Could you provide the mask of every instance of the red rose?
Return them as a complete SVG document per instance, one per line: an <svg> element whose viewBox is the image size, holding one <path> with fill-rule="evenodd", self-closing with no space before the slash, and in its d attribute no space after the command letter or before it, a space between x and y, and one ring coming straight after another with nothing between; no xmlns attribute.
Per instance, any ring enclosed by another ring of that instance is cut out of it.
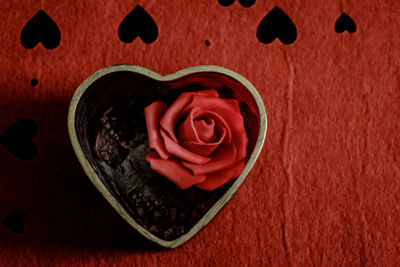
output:
<svg viewBox="0 0 400 267"><path fill-rule="evenodd" d="M220 98L216 90L209 89L201 91L182 93L170 106L160 101L154 102L144 109L149 139L149 146L156 151L147 154L146 159L150 164L151 169L161 174L173 182L181 189L186 189L193 185L204 190L213 190L219 187L240 175L245 165L244 161L248 140L243 119L237 100Z"/></svg>

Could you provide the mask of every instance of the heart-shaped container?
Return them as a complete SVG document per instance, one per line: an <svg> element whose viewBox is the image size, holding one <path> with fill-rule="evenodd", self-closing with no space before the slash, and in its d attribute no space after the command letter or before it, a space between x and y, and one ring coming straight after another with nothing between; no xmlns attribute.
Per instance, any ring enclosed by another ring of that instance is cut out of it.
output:
<svg viewBox="0 0 400 267"><path fill-rule="evenodd" d="M267 126L267 118L262 99L251 83L239 74L225 68L216 66L194 66L169 75L163 76L143 67L128 65L116 65L101 69L90 76L79 86L71 101L68 117L68 126L70 138L77 157L90 180L122 218L146 238L162 247L171 248L177 247L189 239L211 220L229 200L242 183L257 159L264 142ZM249 141L245 167L239 177L211 192L192 187L186 190L180 190L173 184L150 169L144 158L149 151L144 113L144 107L155 101L160 100L170 104L181 92L201 90L214 87L222 98L235 98L239 103Z"/></svg>

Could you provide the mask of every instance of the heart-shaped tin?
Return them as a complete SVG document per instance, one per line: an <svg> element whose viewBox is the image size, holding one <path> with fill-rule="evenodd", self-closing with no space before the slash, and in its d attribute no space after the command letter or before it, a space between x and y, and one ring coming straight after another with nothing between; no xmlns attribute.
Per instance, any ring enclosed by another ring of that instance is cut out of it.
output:
<svg viewBox="0 0 400 267"><path fill-rule="evenodd" d="M82 166L90 180L122 218L146 238L162 247L171 248L177 247L192 237L216 215L242 184L256 160L263 146L267 127L267 118L262 99L252 84L242 76L226 68L215 66L195 66L164 76L142 67L130 65L116 65L101 69L90 76L80 85L71 100L68 117L68 129L72 145ZM246 164L240 176L214 191L206 191L193 187L182 191L172 183L152 170L144 158L149 150L144 108L152 102L160 100L169 103L182 92L201 90L214 87L222 98L235 98L239 103L249 141L247 147Z"/></svg>

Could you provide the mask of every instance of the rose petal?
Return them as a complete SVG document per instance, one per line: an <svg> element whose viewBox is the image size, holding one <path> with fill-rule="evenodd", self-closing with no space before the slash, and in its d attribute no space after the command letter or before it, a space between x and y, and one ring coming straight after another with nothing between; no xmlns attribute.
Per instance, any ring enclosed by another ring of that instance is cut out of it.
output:
<svg viewBox="0 0 400 267"><path fill-rule="evenodd" d="M221 136L223 129L226 131L226 138L223 143L228 143L228 145L231 141L232 136L230 128L226 121L217 113L213 111L206 111L200 110L194 114L194 119L201 118L213 119L215 123L215 128L217 129L217 133ZM201 141L200 138L197 138L196 141Z"/></svg>
<svg viewBox="0 0 400 267"><path fill-rule="evenodd" d="M228 125L224 121L218 114L211 112L201 112L199 107L194 107L184 122L179 125L178 130L178 137L181 142L182 146L186 148L192 152L206 157L216 150L216 148L226 139L226 135L230 135L227 137L228 141L232 137ZM219 136L217 141L207 143L200 139L196 130L194 126L194 118L198 117L198 113L204 117L217 122L215 129L216 128Z"/></svg>
<svg viewBox="0 0 400 267"><path fill-rule="evenodd" d="M177 123L184 114L182 114L182 111L186 105L190 102L193 96L192 94L181 94L173 103L167 110L166 112L160 121L160 125L161 125L163 129L165 129L174 142L178 143L179 142L175 134L174 129Z"/></svg>
<svg viewBox="0 0 400 267"><path fill-rule="evenodd" d="M198 136L193 124L194 116L196 113L200 111L200 107L194 107L190 112L186 118L178 127L177 131L178 137L181 142L184 141L192 141L197 140L195 141L200 141L199 136Z"/></svg>
<svg viewBox="0 0 400 267"><path fill-rule="evenodd" d="M163 129L161 129L161 135L164 141L165 146L167 151L171 154L177 157L186 161L188 161L195 164L204 164L210 161L211 159L212 158L205 157L194 153L190 151L178 144L173 141Z"/></svg>
<svg viewBox="0 0 400 267"><path fill-rule="evenodd" d="M222 144L211 158L211 161L205 164L200 164L202 165L190 163L182 160L182 165L192 171L194 175L199 175L211 173L219 171L226 168L230 167L235 164L236 153L236 149L234 145L226 145Z"/></svg>
<svg viewBox="0 0 400 267"><path fill-rule="evenodd" d="M226 131L223 127L222 131L223 130L222 134L218 141L209 143L193 141L184 141L182 142L182 146L193 152L206 157L208 156L215 151L225 138L226 134Z"/></svg>
<svg viewBox="0 0 400 267"><path fill-rule="evenodd" d="M212 89L199 90L201 91L188 92L186 93L200 96L213 97L219 97L219 95L217 91L215 89L211 88Z"/></svg>
<svg viewBox="0 0 400 267"><path fill-rule="evenodd" d="M233 99L227 99L216 97L211 97L199 95L194 95L191 100L185 108L184 112L188 112L185 110L190 110L196 106L200 107L203 110L212 110L221 109L230 110L231 112L238 113L238 111L240 115L240 109L237 100Z"/></svg>
<svg viewBox="0 0 400 267"><path fill-rule="evenodd" d="M186 92L181 94L171 105L166 112L162 118L160 122L161 126L166 130L171 138L178 144L178 140L175 134L174 129L178 121L185 117L189 113L191 109L184 112L182 112L187 104L189 104L194 96L209 97L218 97L218 92L214 89L206 89L208 90L203 90L195 92Z"/></svg>
<svg viewBox="0 0 400 267"><path fill-rule="evenodd" d="M194 107L198 107L203 110L212 111L220 115L229 126L232 133L232 141L235 145L237 149L236 161L241 159L246 156L246 149L248 142L248 138L244 126L243 116L240 112L239 104L236 99L232 99L212 98L200 96L194 96L192 100L185 108L186 109L182 112L186 112Z"/></svg>
<svg viewBox="0 0 400 267"><path fill-rule="evenodd" d="M145 113L146 122L149 141L149 147L155 149L162 159L167 159L170 155L166 149L163 141L160 135L160 119L164 114L168 107L165 103L158 101L148 106L144 109Z"/></svg>
<svg viewBox="0 0 400 267"><path fill-rule="evenodd" d="M244 159L246 157L247 151L248 138L247 135L234 135L234 141L233 141L236 145L237 149L236 160Z"/></svg>
<svg viewBox="0 0 400 267"><path fill-rule="evenodd" d="M207 142L211 142L215 141L216 136L215 133L215 121L212 119L202 119L200 120L195 120L193 121L193 125L198 136L200 140L201 140L207 143Z"/></svg>
<svg viewBox="0 0 400 267"><path fill-rule="evenodd" d="M242 160L237 163L231 168L226 169L206 175L206 179L205 181L195 185L197 187L201 189L206 190L212 191L228 182L237 177L240 175L245 166L245 164L244 160Z"/></svg>
<svg viewBox="0 0 400 267"><path fill-rule="evenodd" d="M186 189L190 187L194 184L200 183L205 181L205 175L194 175L188 170L181 166L180 162L175 158L171 157L166 160L159 157L157 153L151 152L146 155L146 159L150 164L150 168L164 176L177 185L181 189Z"/></svg>

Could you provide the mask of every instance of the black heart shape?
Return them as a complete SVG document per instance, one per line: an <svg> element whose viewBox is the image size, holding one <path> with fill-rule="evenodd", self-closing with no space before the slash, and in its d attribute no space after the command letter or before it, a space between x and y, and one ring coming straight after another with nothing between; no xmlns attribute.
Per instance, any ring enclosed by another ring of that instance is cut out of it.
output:
<svg viewBox="0 0 400 267"><path fill-rule="evenodd" d="M250 7L255 4L255 0L239 0L239 3L244 7Z"/></svg>
<svg viewBox="0 0 400 267"><path fill-rule="evenodd" d="M235 1L236 0L218 0L218 3L222 5L223 6L228 6L232 5Z"/></svg>
<svg viewBox="0 0 400 267"><path fill-rule="evenodd" d="M153 19L142 7L138 5L126 16L119 26L118 33L120 40L126 43L130 43L139 36L143 42L148 44L153 42L157 39L158 35L158 30L157 25Z"/></svg>
<svg viewBox="0 0 400 267"><path fill-rule="evenodd" d="M20 39L23 46L28 49L34 48L40 41L46 49L54 49L60 44L61 34L59 29L55 22L43 11L39 10L37 14L27 22L22 31Z"/></svg>
<svg viewBox="0 0 400 267"><path fill-rule="evenodd" d="M254 6L255 0L239 0L239 3L244 7L251 7L253 4ZM228 6L232 5L235 1L236 0L218 0L219 4L221 4L223 6Z"/></svg>
<svg viewBox="0 0 400 267"><path fill-rule="evenodd" d="M24 224L23 222L25 218L25 212L21 211L15 211L7 216L3 221L3 224L11 231L15 233L19 233L20 234L24 232Z"/></svg>
<svg viewBox="0 0 400 267"><path fill-rule="evenodd" d="M287 16L280 8L276 7L270 11L262 20L259 25L257 31L257 37L260 42L268 44L275 40L276 36L280 39L282 43L286 44L290 44L294 42L297 38L297 34L296 27L288 16Z"/></svg>
<svg viewBox="0 0 400 267"><path fill-rule="evenodd" d="M9 152L15 156L20 159L27 160L33 159L37 154L37 149L35 145L32 141L33 137L35 137L38 131L38 125L33 120L29 119L22 119L11 126L3 132L0 136L0 142Z"/></svg>
<svg viewBox="0 0 400 267"><path fill-rule="evenodd" d="M342 13L340 17L338 19L335 24L335 30L337 33L341 33L345 31L346 30L350 33L354 33L356 30L356 25L354 21L350 16L345 13Z"/></svg>

